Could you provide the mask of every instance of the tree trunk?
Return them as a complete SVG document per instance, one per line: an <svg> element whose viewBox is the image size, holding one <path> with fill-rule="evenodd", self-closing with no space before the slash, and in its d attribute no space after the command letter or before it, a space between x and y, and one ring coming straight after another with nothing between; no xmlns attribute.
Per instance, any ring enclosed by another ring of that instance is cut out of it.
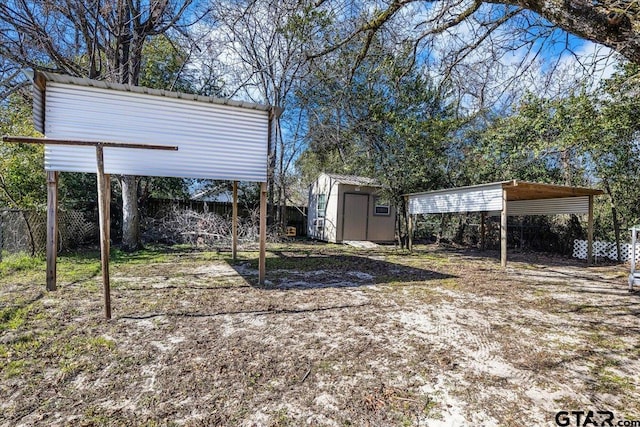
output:
<svg viewBox="0 0 640 427"><path fill-rule="evenodd" d="M440 214L441 216L440 226L438 232L436 236L436 241L435 243L439 245L444 236L445 227L447 220L446 214Z"/></svg>
<svg viewBox="0 0 640 427"><path fill-rule="evenodd" d="M31 223L25 210L21 209L20 211L26 226L28 233L31 250L30 253L31 256L35 256L36 251L35 240L33 230L31 224Z"/></svg>
<svg viewBox="0 0 640 427"><path fill-rule="evenodd" d="M464 235L468 224L469 218L469 214L467 213L463 216L461 215L459 219L459 224L454 238L454 242L461 244L465 243L464 242Z"/></svg>
<svg viewBox="0 0 640 427"><path fill-rule="evenodd" d="M396 217L397 221L397 233L398 243L401 249L408 248L408 224L407 217L408 213L407 206L405 202L404 198L402 198L396 202L397 209L397 213Z"/></svg>
<svg viewBox="0 0 640 427"><path fill-rule="evenodd" d="M137 190L138 192L138 179L134 176L121 176L120 181L122 192L123 210L122 233L122 248L124 251L131 252L141 248L139 220L138 201Z"/></svg>

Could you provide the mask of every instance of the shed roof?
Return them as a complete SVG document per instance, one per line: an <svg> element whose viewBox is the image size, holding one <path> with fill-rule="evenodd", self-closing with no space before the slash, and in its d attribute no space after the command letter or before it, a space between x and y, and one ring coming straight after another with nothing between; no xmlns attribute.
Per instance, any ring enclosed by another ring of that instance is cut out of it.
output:
<svg viewBox="0 0 640 427"><path fill-rule="evenodd" d="M376 179L372 178L351 175L333 174L325 174L333 180L340 184L359 186L381 187L381 184Z"/></svg>
<svg viewBox="0 0 640 427"><path fill-rule="evenodd" d="M469 186L407 194L406 196L418 196L436 194L444 194L452 192L460 192L466 190L472 191L493 188L500 186L507 191L507 201L522 200L534 200L597 195L603 194L602 190L590 188L531 182L515 180L510 180Z"/></svg>

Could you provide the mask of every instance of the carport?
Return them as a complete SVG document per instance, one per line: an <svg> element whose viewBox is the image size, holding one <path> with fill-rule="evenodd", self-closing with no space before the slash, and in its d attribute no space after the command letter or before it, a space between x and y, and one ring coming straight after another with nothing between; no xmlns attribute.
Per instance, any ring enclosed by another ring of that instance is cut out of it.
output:
<svg viewBox="0 0 640 427"><path fill-rule="evenodd" d="M588 241L587 256L588 264L592 264L593 230L593 196L603 194L601 190L590 188L537 183L513 180L464 187L409 194L405 196L409 217L409 237L413 234L413 215L423 214L465 213L478 212L482 214L483 223L486 216L500 216L501 263L504 268L507 264L507 216L574 214L586 214L588 218ZM410 249L412 245L411 239L409 245Z"/></svg>

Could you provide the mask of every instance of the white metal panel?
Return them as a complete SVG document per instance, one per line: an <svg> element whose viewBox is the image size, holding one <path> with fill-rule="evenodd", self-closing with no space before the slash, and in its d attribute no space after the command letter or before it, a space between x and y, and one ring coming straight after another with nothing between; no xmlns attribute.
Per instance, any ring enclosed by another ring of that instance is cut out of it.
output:
<svg viewBox="0 0 640 427"><path fill-rule="evenodd" d="M105 148L105 172L112 174L184 177L266 182L269 111L138 93L60 83L47 81L45 135L50 138L143 143L179 146L179 151L166 151ZM45 170L85 172L96 172L95 150L91 147L65 146L45 146Z"/></svg>
<svg viewBox="0 0 640 427"><path fill-rule="evenodd" d="M45 131L44 126L45 117L44 114L44 95L40 88L39 88L34 83L32 92L33 98L33 120L35 129L39 132L44 134Z"/></svg>
<svg viewBox="0 0 640 427"><path fill-rule="evenodd" d="M498 210L502 210L502 184L498 183L481 187L473 187L409 195L409 214L418 214L447 213L464 212L478 212Z"/></svg>
<svg viewBox="0 0 640 427"><path fill-rule="evenodd" d="M507 212L509 216L545 215L566 214L584 214L588 213L589 201L589 196L584 196L580 197L571 197L548 199L529 200L507 201Z"/></svg>

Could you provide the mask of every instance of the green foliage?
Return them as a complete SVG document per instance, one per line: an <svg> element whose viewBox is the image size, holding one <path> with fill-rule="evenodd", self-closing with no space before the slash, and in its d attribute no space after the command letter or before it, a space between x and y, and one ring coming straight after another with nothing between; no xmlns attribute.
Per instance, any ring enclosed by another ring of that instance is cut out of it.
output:
<svg viewBox="0 0 640 427"><path fill-rule="evenodd" d="M309 148L298 161L297 166L310 182L321 171L374 176L382 182L396 203L402 194L419 189L437 188L444 180L448 139L459 123L455 120L453 106L442 89L435 86L428 76L428 69L408 60L409 52L404 50L396 51L387 48L382 40L375 40L369 51L372 55L362 60L354 75L336 75L335 70L352 70L351 64L358 60L358 51L346 51L336 60L332 59L326 70L319 70L310 84L300 96L311 113L308 132Z"/></svg>
<svg viewBox="0 0 640 427"><path fill-rule="evenodd" d="M515 114L494 120L489 127L478 134L472 136L473 145L469 149L469 175L472 181L481 182L510 179L519 179L540 182L561 183L569 185L584 185L588 179L584 154L586 149L594 144L598 137L597 128L590 125L597 118L597 112L590 98L583 94L556 100L541 99L530 95L523 101Z"/></svg>
<svg viewBox="0 0 640 427"><path fill-rule="evenodd" d="M38 208L44 206L46 201L43 147L39 145L19 144L8 144L0 143L0 204L12 208ZM10 96L7 102L0 104L0 135L39 136L32 125L30 100L26 93L17 92Z"/></svg>
<svg viewBox="0 0 640 427"><path fill-rule="evenodd" d="M143 57L139 80L139 85L151 88L190 93L196 93L191 77L188 73L187 64L189 57L188 52L179 45L177 41L170 39L167 35L163 34L149 39L145 44L143 48L142 59Z"/></svg>
<svg viewBox="0 0 640 427"><path fill-rule="evenodd" d="M640 160L637 140L640 127L640 103L636 95L640 87L637 65L628 65L602 84L599 95L582 93L573 94L557 99L543 99L530 95L523 100L515 113L510 116L492 120L486 128L469 134L464 152L466 176L471 182L483 182L508 179L517 179L573 185L596 185L606 190L609 201L596 203L596 230L602 238L616 238L611 233L636 223L640 219L639 196L635 194L640 185Z"/></svg>
<svg viewBox="0 0 640 427"><path fill-rule="evenodd" d="M399 232L402 243L406 228L404 220L404 194L417 191L442 187L447 179L447 160L450 139L460 123L455 116L455 106L448 98L446 88L436 86L430 78L428 68L411 60L410 47L390 49L381 38L375 38L369 49L369 56L362 58L359 51L346 49L317 71L314 77L299 95L309 114L309 120L307 137L309 144L307 151L298 159L297 167L310 183L320 172L342 173L376 177L382 184L385 192L400 213ZM342 76L334 70L347 71ZM354 62L359 64L351 74Z"/></svg>

